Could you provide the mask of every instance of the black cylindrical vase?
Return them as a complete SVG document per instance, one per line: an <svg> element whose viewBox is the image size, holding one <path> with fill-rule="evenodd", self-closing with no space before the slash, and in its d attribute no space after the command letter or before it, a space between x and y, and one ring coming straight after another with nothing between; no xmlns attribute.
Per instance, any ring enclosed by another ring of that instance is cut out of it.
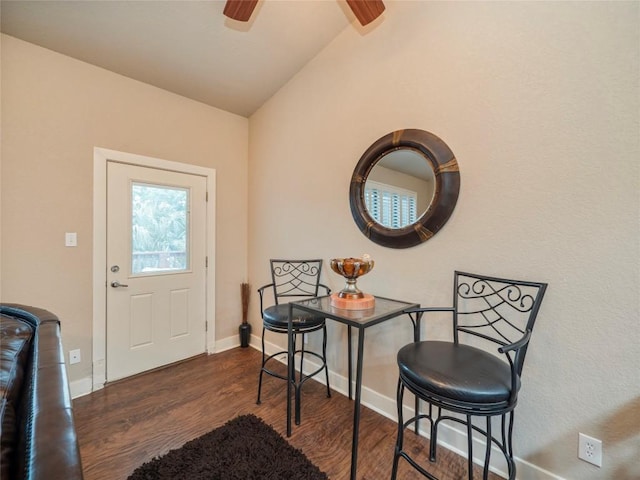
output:
<svg viewBox="0 0 640 480"><path fill-rule="evenodd" d="M251 324L247 323L244 323L239 326L240 346L244 348L249 346L250 341L251 329Z"/></svg>

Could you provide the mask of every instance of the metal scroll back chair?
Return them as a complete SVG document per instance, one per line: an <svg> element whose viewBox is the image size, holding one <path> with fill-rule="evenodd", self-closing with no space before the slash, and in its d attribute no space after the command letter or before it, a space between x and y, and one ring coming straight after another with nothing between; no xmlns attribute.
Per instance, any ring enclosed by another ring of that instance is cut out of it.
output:
<svg viewBox="0 0 640 480"><path fill-rule="evenodd" d="M265 352L265 331L288 334L289 302L306 298L318 297L322 289L322 293L330 294L330 288L320 282L320 276L322 268L322 259L306 260L284 260L270 259L272 282L259 288L261 314L263 319L262 342L262 362L259 379L257 404L261 404L261 392L264 373L287 381L287 377L268 368L268 362L278 355L287 354L287 351L280 351L267 356ZM296 424L300 424L300 410L301 388L307 380L324 370L326 378L327 397L331 396L326 355L327 334L325 319L306 312L298 311L294 309L292 326L294 358L299 355L300 359L300 367L299 376L296 381L294 370L293 384L295 391L295 418ZM318 330L323 330L322 353L305 350L304 337L298 350L296 347L297 338ZM321 361L320 367L308 374L304 374L304 355L312 355ZM268 289L272 290L275 304L264 309L265 296Z"/></svg>
<svg viewBox="0 0 640 480"><path fill-rule="evenodd" d="M410 313L418 319L426 312L451 312L453 322L453 341L420 341L404 346L398 353L399 378L397 394L398 430L391 479L396 479L399 460L402 456L417 470L431 480L436 478L425 469L425 462L420 463L403 449L404 429L413 424L417 433L419 420L428 419L430 426L429 461L436 462L437 430L441 420L451 421L466 425L468 445L468 478L473 480L473 431L483 435L486 441L483 476L487 480L492 444L500 449L506 459L509 479L514 479L516 473L512 443L514 412L521 384L521 375L528 345L537 315L548 284L501 279L455 271L453 308L417 308ZM415 416L407 421L403 421L403 395L406 388L415 395ZM491 418L495 416L501 417L500 438L493 434ZM472 423L473 416L486 418L486 428ZM420 400L428 402L428 411L420 414L419 407ZM479 348L486 341L492 346L490 351ZM443 410L457 415L443 414Z"/></svg>

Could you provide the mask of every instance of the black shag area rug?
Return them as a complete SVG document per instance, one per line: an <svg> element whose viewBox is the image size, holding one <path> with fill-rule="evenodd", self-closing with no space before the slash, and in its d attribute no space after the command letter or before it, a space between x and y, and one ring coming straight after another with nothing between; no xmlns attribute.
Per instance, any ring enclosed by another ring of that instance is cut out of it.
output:
<svg viewBox="0 0 640 480"><path fill-rule="evenodd" d="M127 480L293 480L327 480L328 476L310 462L304 454L290 445L281 435L255 415L246 415L235 418L222 426L194 440L187 442L183 446L140 466L129 476Z"/></svg>

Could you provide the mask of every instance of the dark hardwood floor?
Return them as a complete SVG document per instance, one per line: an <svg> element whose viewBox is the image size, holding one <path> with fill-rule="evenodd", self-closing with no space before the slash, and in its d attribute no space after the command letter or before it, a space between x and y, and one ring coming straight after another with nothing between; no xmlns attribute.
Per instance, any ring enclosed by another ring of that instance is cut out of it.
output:
<svg viewBox="0 0 640 480"><path fill-rule="evenodd" d="M286 428L286 386L283 381L267 376L263 384L262 405L256 405L257 383L261 353L251 348L237 348L220 354L197 357L185 362L108 385L102 390L74 400L74 414L86 480L124 480L139 465L219 426L238 415L252 413L261 418L284 436ZM301 426L294 426L289 442L304 452L306 456L333 480L349 479L350 470L353 403L345 396L333 391L331 398L326 398L325 386L310 380L303 389ZM384 480L390 477L396 431L396 423L363 406L360 428L358 480ZM466 461L441 447L438 451L438 461L433 471L443 480L466 479ZM428 449L426 441L408 432L407 444L414 453L427 455ZM398 479L408 480L422 478L401 459Z"/></svg>

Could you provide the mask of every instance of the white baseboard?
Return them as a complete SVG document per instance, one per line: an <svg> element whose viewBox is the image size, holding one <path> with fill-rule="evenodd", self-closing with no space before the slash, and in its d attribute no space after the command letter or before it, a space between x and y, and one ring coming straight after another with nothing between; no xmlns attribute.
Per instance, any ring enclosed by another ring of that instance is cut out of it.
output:
<svg viewBox="0 0 640 480"><path fill-rule="evenodd" d="M93 389L93 380L92 376L88 376L77 380L70 382L70 391L72 399L86 395L92 393Z"/></svg>
<svg viewBox="0 0 640 480"><path fill-rule="evenodd" d="M214 347L214 351L209 351L208 354L216 353L220 353L240 346L239 335L235 335L230 337L216 341ZM251 338L251 342L252 344L255 338Z"/></svg>

